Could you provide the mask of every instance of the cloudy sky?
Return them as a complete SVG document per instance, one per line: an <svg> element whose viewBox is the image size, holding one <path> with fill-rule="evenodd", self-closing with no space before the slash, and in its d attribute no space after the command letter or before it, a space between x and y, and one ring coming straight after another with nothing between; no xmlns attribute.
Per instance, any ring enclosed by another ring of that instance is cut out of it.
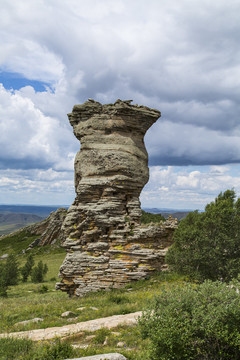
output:
<svg viewBox="0 0 240 360"><path fill-rule="evenodd" d="M118 99L133 99L133 103L149 106L161 110L162 116L147 133L145 141L149 156L150 180L142 192L141 199L143 207L191 209L202 209L222 191L233 187L240 197L240 46L240 0L41 0L0 0L1 10L0 37L0 204L71 204L74 198L73 173L73 161L80 144L73 135L66 114L71 111L74 104L82 103L89 98L105 103L111 103Z"/></svg>

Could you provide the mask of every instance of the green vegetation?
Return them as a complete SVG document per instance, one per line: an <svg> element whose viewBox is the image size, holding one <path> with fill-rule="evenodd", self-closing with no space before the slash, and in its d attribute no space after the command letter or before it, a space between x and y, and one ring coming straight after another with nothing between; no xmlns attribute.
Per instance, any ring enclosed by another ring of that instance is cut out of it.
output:
<svg viewBox="0 0 240 360"><path fill-rule="evenodd" d="M181 221L178 228L174 234L174 244L169 250L167 254L166 260L171 269L182 274L186 274L201 281L205 279L228 281L237 276L240 270L240 198L235 201L236 195L232 189L220 194L214 201L207 205L204 213L193 212L188 214L186 218Z"/></svg>
<svg viewBox="0 0 240 360"><path fill-rule="evenodd" d="M146 212L143 209L142 212L141 218L140 220L142 224L157 223L159 223L165 221L165 218L160 214L154 214Z"/></svg>
<svg viewBox="0 0 240 360"><path fill-rule="evenodd" d="M32 254L30 254L27 256L27 260L25 264L21 269L22 281L25 282L29 279L28 278L30 275L32 271L32 269L34 265L34 260Z"/></svg>
<svg viewBox="0 0 240 360"><path fill-rule="evenodd" d="M153 360L171 360L197 359L201 360L208 359L223 359L236 360L240 358L240 297L236 290L240 287L240 282L235 282L235 286L231 287L224 283L208 281L197 286L193 286L189 284L184 287L176 287L168 291L164 291L155 300L153 304L143 315L139 322L142 332L143 337L148 337L151 341L149 354L149 358Z"/></svg>
<svg viewBox="0 0 240 360"><path fill-rule="evenodd" d="M17 260L15 255L11 254L7 259L5 263L1 263L0 266L0 296L6 297L7 295L7 290L10 285L16 285L18 282L19 272Z"/></svg>
<svg viewBox="0 0 240 360"><path fill-rule="evenodd" d="M73 357L76 353L70 345L66 343L62 343L58 338L53 342L47 342L36 345L31 340L23 339L19 339L7 338L5 339L0 339L0 360L13 360L17 359L26 360L55 360L53 359L59 360Z"/></svg>
<svg viewBox="0 0 240 360"><path fill-rule="evenodd" d="M42 260L40 260L37 265L37 266L34 267L31 272L31 278L32 282L36 283L40 283L43 282L44 277L47 273L48 272L48 268L46 264L43 264Z"/></svg>
<svg viewBox="0 0 240 360"><path fill-rule="evenodd" d="M0 238L0 256L7 253L9 254L11 253L18 254L22 252L23 250L27 249L30 244L37 238L40 236L32 235L25 231L23 231L11 236L7 236L3 238Z"/></svg>

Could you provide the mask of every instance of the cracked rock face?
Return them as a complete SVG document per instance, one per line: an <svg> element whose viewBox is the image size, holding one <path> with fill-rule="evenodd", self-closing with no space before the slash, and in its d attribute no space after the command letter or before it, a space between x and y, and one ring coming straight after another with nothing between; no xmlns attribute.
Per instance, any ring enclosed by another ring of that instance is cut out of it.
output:
<svg viewBox="0 0 240 360"><path fill-rule="evenodd" d="M144 135L149 128L160 116L160 112L143 106L131 105L131 101L124 101L118 100L113 104L103 105L90 99L82 105L75 105L72 112L68 116L75 135L81 141L81 148L75 159L75 183L76 197L74 202L69 209L62 228L64 235L62 246L66 248L67 255L60 269L61 282L56 287L73 295L81 296L90 291L122 286L130 281L146 277L149 272L161 269L163 262L163 249L171 243L172 234L177 223L173 221L164 226L143 228L139 226L141 213L139 198L140 192L149 179L148 162L148 157L144 143Z"/></svg>

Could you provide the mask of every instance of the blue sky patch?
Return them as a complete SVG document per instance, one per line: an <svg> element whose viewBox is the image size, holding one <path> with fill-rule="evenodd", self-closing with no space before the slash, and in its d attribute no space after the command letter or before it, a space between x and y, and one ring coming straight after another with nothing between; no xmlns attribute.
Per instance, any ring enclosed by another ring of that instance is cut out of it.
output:
<svg viewBox="0 0 240 360"><path fill-rule="evenodd" d="M41 92L46 91L46 86L50 87L51 88L50 84L45 82L35 80L31 80L23 77L18 73L10 72L0 71L0 83L2 83L5 89L10 90L10 89L17 90L18 90L23 87L28 86L32 86L36 92Z"/></svg>

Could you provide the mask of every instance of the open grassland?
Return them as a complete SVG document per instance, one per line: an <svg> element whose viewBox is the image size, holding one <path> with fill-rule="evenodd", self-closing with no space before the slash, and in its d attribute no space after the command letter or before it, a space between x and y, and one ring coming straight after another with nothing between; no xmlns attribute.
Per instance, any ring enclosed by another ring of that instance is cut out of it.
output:
<svg viewBox="0 0 240 360"><path fill-rule="evenodd" d="M165 274L160 274L153 276L150 280L140 281L133 284L129 285L124 289L115 289L108 292L100 292L88 295L82 298L69 298L67 294L55 290L55 281L52 275L57 276L58 269L63 259L62 254L58 254L53 262L50 256L44 258L44 263L48 263L49 273L44 283L40 284L35 284L28 282L13 286L8 291L8 298L0 298L0 306L1 310L0 317L0 332L10 332L58 326L69 324L69 319L62 318L61 314L66 311L71 311L76 315L71 318L71 323L75 323L118 314L125 314L138 311L144 309L153 298L161 292L163 288L170 288L176 284L185 282L181 279L173 279L171 275ZM34 318L43 318L43 322L24 325L16 325L16 323ZM42 292L47 286L48 292ZM85 308L80 311L79 308Z"/></svg>

